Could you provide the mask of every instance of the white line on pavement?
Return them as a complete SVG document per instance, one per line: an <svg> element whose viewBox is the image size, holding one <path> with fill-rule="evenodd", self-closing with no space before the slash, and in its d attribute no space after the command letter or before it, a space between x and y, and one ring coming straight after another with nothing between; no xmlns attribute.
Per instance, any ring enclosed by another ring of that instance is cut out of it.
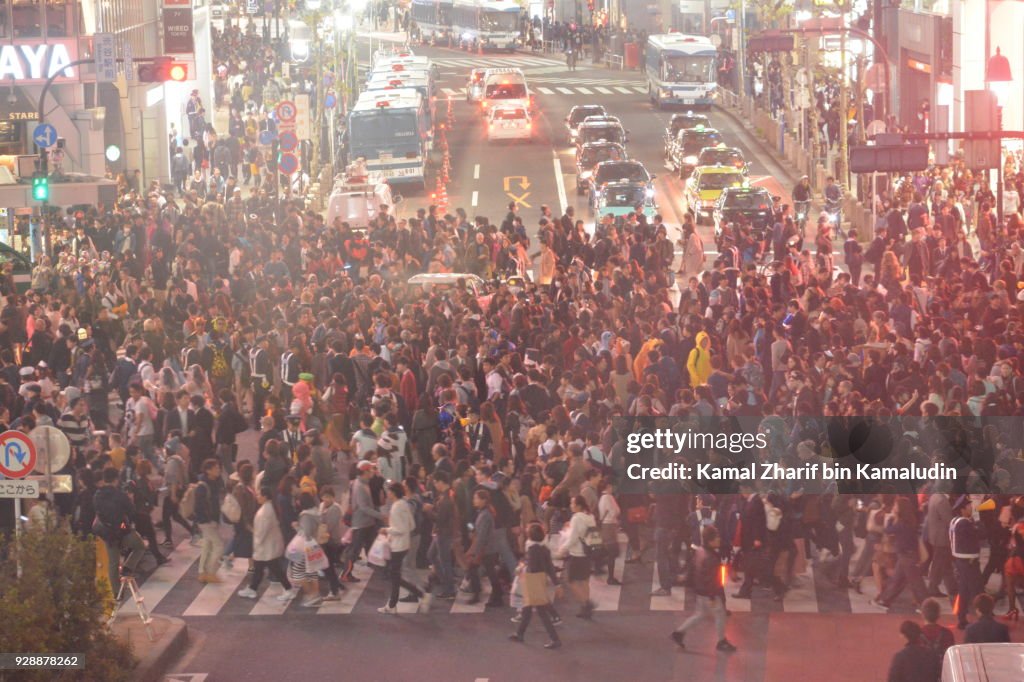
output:
<svg viewBox="0 0 1024 682"><path fill-rule="evenodd" d="M554 91L548 88L542 87L538 87L537 90L543 94L547 95L551 95L554 94Z"/></svg>
<svg viewBox="0 0 1024 682"><path fill-rule="evenodd" d="M455 90L451 88L442 88L442 92L447 95L452 96L456 95L455 94Z"/></svg>
<svg viewBox="0 0 1024 682"><path fill-rule="evenodd" d="M634 86L634 89L637 93L642 94L647 94L647 91L646 87L642 86Z"/></svg>
<svg viewBox="0 0 1024 682"><path fill-rule="evenodd" d="M474 191L472 192L471 201L471 206L473 207L477 207L478 203L478 191Z"/></svg>
<svg viewBox="0 0 1024 682"><path fill-rule="evenodd" d="M223 582L206 584L199 594L184 612L184 616L216 616L230 599L246 577L247 573L247 564L243 561L238 561L233 568L220 570L217 575Z"/></svg>
<svg viewBox="0 0 1024 682"><path fill-rule="evenodd" d="M624 87L616 86L614 89L623 94L633 94L633 91L631 89Z"/></svg>
<svg viewBox="0 0 1024 682"><path fill-rule="evenodd" d="M573 94L573 92L571 89L563 87L556 87L556 90L563 94Z"/></svg>
<svg viewBox="0 0 1024 682"><path fill-rule="evenodd" d="M579 93L588 95L593 94L592 91L587 88L578 86L577 87L576 89Z"/></svg>
<svg viewBox="0 0 1024 682"><path fill-rule="evenodd" d="M474 168L474 172L473 176L474 180L479 180L480 176L480 166L479 164L475 164Z"/></svg>
<svg viewBox="0 0 1024 682"><path fill-rule="evenodd" d="M352 612L367 586L373 574L372 569L357 565L353 569L353 575L361 580L356 583L346 583L346 590L341 593L341 600L336 602L325 602L317 611L317 615L325 615L348 614Z"/></svg>
<svg viewBox="0 0 1024 682"><path fill-rule="evenodd" d="M554 172L560 205L562 213L564 213L568 205L565 187L562 175L560 161L557 152L553 150L553 160Z"/></svg>
<svg viewBox="0 0 1024 682"><path fill-rule="evenodd" d="M598 87L596 85L594 89L598 92L602 94L613 94L613 93L610 89L603 87Z"/></svg>

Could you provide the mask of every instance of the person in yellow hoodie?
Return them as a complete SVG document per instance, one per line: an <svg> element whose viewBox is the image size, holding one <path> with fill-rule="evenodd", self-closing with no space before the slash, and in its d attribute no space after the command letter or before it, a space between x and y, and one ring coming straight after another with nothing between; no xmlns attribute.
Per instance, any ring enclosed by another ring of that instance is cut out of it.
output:
<svg viewBox="0 0 1024 682"><path fill-rule="evenodd" d="M708 334L701 330L696 336L694 348L690 351L686 365L690 380L690 387L705 385L712 371L711 364L711 343Z"/></svg>

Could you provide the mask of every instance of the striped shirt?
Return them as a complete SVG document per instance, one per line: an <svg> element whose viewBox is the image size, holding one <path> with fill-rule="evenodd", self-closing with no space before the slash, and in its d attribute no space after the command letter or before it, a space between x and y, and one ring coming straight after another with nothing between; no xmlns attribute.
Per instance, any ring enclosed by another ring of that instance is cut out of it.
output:
<svg viewBox="0 0 1024 682"><path fill-rule="evenodd" d="M70 444L73 448L83 448L89 443L90 420L88 414L78 418L70 411L66 411L59 418L57 426L67 437Z"/></svg>

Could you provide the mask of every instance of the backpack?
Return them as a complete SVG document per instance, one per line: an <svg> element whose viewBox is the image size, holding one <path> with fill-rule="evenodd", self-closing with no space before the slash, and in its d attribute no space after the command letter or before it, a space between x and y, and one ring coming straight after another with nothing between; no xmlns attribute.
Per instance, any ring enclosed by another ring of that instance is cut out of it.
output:
<svg viewBox="0 0 1024 682"><path fill-rule="evenodd" d="M410 496L406 498L414 519L415 526L411 532L411 535L419 535L423 524L422 500L414 496Z"/></svg>
<svg viewBox="0 0 1024 682"><path fill-rule="evenodd" d="M227 521L234 524L239 522L241 517L241 508L239 502L232 493L225 496L220 508L221 513Z"/></svg>
<svg viewBox="0 0 1024 682"><path fill-rule="evenodd" d="M196 489L199 484L193 483L187 487L179 503L178 508L180 514L186 519L192 520L195 515Z"/></svg>
<svg viewBox="0 0 1024 682"><path fill-rule="evenodd" d="M212 348L212 357L210 371L210 376L217 378L224 378L230 376L230 368L227 362L223 348L218 346Z"/></svg>
<svg viewBox="0 0 1024 682"><path fill-rule="evenodd" d="M768 531L777 531L781 525L783 514L782 510L770 504L765 504L766 526Z"/></svg>

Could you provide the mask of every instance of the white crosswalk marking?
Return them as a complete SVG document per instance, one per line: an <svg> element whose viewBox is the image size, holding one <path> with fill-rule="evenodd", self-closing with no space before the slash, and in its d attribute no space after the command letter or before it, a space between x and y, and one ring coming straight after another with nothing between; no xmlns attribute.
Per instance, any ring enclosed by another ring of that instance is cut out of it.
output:
<svg viewBox="0 0 1024 682"><path fill-rule="evenodd" d="M614 89L623 94L633 94L633 91L628 88L619 86L618 86Z"/></svg>
<svg viewBox="0 0 1024 682"><path fill-rule="evenodd" d="M573 92L571 89L563 87L556 87L556 90L563 94L573 94Z"/></svg>
<svg viewBox="0 0 1024 682"><path fill-rule="evenodd" d="M280 615L284 613L292 602L286 602L280 601L277 597L283 593L283 586L274 584L271 584L264 589L249 615L256 616ZM295 599L301 599L300 596Z"/></svg>
<svg viewBox="0 0 1024 682"><path fill-rule="evenodd" d="M683 611L685 607L685 589L675 589L667 596L651 596L650 601L650 610L655 611ZM653 573L651 591L653 592L661 587L657 566L655 566Z"/></svg>
<svg viewBox="0 0 1024 682"><path fill-rule="evenodd" d="M619 609L622 587L608 584L605 576L595 576L590 579L590 591L591 599L595 604L595 610L602 611L615 611ZM628 541L624 533L619 533L617 538L619 551L614 562L614 575L621 581L624 570L625 548Z"/></svg>
<svg viewBox="0 0 1024 682"><path fill-rule="evenodd" d="M647 90L646 87L640 86L634 86L634 90L639 94L647 94Z"/></svg>
<svg viewBox="0 0 1024 682"><path fill-rule="evenodd" d="M805 574L797 577L796 583L786 594L783 601L783 608L785 612L812 613L817 611L817 599L815 589L814 567L808 562Z"/></svg>
<svg viewBox="0 0 1024 682"><path fill-rule="evenodd" d="M345 583L346 590L341 593L341 600L337 602L326 602L317 611L318 615L351 614L363 594L373 574L373 569L357 565L353 567L353 575L360 580L355 583Z"/></svg>
<svg viewBox="0 0 1024 682"><path fill-rule="evenodd" d="M200 554L200 547L191 545L190 540L186 539L179 543L171 555L173 559L168 563L158 568L144 581L139 590L147 609L152 612L189 570ZM122 613L136 614L136 606L133 600L129 599L122 604L119 610Z"/></svg>
<svg viewBox="0 0 1024 682"><path fill-rule="evenodd" d="M237 561L232 569L221 569L217 575L223 582L206 584L197 596L185 611L183 615L188 616L215 616L231 598L238 589L247 574L247 566L245 561Z"/></svg>
<svg viewBox="0 0 1024 682"><path fill-rule="evenodd" d="M579 93L588 95L593 94L592 91L584 87L581 87L577 86L575 90Z"/></svg>
<svg viewBox="0 0 1024 682"><path fill-rule="evenodd" d="M554 91L548 88L542 87L538 87L537 90L541 93L546 95L550 95L554 94Z"/></svg>
<svg viewBox="0 0 1024 682"><path fill-rule="evenodd" d="M603 94L613 94L613 92L609 89L605 87L603 87L595 86L595 90Z"/></svg>

